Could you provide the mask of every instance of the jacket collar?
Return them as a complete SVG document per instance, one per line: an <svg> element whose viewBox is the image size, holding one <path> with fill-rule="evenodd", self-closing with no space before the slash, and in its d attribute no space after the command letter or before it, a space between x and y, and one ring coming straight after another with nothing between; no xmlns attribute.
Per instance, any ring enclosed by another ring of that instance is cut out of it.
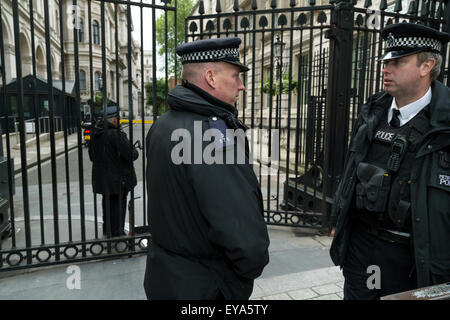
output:
<svg viewBox="0 0 450 320"><path fill-rule="evenodd" d="M240 128L246 131L247 127L240 122L237 117L238 113L237 109L233 106L222 101L212 96L197 86L184 80L183 79L183 84L177 86L169 92L167 102L172 110L190 112L200 114L207 117L211 117L214 116L224 120L229 127L235 129Z"/></svg>
<svg viewBox="0 0 450 320"><path fill-rule="evenodd" d="M433 81L431 85L432 89L432 98L430 104L430 110L431 116L430 123L433 129L443 127L450 127L450 88L438 81Z"/></svg>
<svg viewBox="0 0 450 320"><path fill-rule="evenodd" d="M438 81L433 81L431 85L432 89L432 96L430 104L430 124L432 128L432 132L444 130L447 130L450 125L450 88ZM361 115L363 119L367 124L368 128L368 135L369 141L371 141L375 127L382 117L386 115L392 103L393 96L384 91L371 96L367 102L361 106Z"/></svg>

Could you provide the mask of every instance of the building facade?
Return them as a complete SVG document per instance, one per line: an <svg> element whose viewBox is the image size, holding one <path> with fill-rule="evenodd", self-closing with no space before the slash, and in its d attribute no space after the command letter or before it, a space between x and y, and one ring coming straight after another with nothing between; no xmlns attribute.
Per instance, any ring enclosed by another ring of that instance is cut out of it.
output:
<svg viewBox="0 0 450 320"><path fill-rule="evenodd" d="M79 0L76 8L71 0L48 0L48 6L51 72L53 80L75 81L75 62L78 58L81 104L82 111L86 114L91 112L90 101L98 101L105 83L108 101L116 102L120 107L122 117L127 117L131 109L134 117L138 115L141 94L140 86L142 73L140 63L140 44L131 38L131 64L128 60L128 26L126 6L112 3L105 3L105 20L102 24L100 2L96 1ZM35 60L35 70L37 78L47 79L47 65L45 24L45 9L43 0L32 0L34 39L31 30L31 10L30 1L18 1L19 15L19 33L22 69L22 77L34 73L33 66L33 56ZM5 61L4 69L7 83L16 78L16 63L12 0L1 0L3 48ZM134 108L129 109L129 79L131 82L131 100ZM104 73L102 63L103 59L102 50L103 43L105 47L104 58L107 69ZM75 33L78 38L78 55L75 57ZM102 39L102 28L104 24L105 40ZM60 18L62 14L62 29L60 25ZM128 69L131 69L131 80L129 76ZM63 53L60 52L63 43ZM133 28L131 20L130 28Z"/></svg>

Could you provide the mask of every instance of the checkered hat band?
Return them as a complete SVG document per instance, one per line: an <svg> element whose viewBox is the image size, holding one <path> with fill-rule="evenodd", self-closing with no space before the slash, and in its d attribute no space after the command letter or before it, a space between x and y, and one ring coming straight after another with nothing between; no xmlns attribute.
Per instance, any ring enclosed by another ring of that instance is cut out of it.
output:
<svg viewBox="0 0 450 320"><path fill-rule="evenodd" d="M225 48L223 49L211 50L207 51L193 52L182 55L181 59L183 63L188 62L214 61L220 59L228 58L235 59L239 59L239 53L238 48Z"/></svg>
<svg viewBox="0 0 450 320"><path fill-rule="evenodd" d="M386 44L386 48L388 49L396 47L400 47L421 48L430 48L439 51L441 50L441 42L437 40L429 38L421 37L402 37L404 38L387 39Z"/></svg>

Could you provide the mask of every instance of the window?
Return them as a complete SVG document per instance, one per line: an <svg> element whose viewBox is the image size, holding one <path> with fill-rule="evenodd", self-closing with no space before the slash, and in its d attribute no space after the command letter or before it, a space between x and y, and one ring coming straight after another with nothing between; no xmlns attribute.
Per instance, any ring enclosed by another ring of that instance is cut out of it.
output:
<svg viewBox="0 0 450 320"><path fill-rule="evenodd" d="M60 31L59 22L60 24L59 13L56 9L55 14L55 18L56 22L55 27L57 33L59 36Z"/></svg>
<svg viewBox="0 0 450 320"><path fill-rule="evenodd" d="M42 101L41 110L41 117L45 117L49 115L49 102L48 100L44 100Z"/></svg>
<svg viewBox="0 0 450 320"><path fill-rule="evenodd" d="M80 90L86 90L86 75L85 71L81 70L80 71Z"/></svg>
<svg viewBox="0 0 450 320"><path fill-rule="evenodd" d="M79 42L84 42L84 23L83 19L80 18L79 23L79 31L78 29L79 33Z"/></svg>
<svg viewBox="0 0 450 320"><path fill-rule="evenodd" d="M100 87L100 72L95 72L95 89L96 91L100 91L101 90Z"/></svg>
<svg viewBox="0 0 450 320"><path fill-rule="evenodd" d="M99 26L98 22L94 20L93 25L93 36L94 44L100 44L99 27Z"/></svg>

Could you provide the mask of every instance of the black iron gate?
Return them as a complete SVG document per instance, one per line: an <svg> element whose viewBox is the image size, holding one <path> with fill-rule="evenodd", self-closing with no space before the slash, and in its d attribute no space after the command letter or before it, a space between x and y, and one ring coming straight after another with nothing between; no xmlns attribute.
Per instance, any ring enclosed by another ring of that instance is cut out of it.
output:
<svg viewBox="0 0 450 320"><path fill-rule="evenodd" d="M155 103L156 81L158 68L167 66L167 61L159 62L155 37L157 16L175 15L176 2L171 1L105 0L1 0L0 5L0 104L1 108L0 177L0 271L100 259L115 256L129 256L145 252L149 235L146 231L145 150L141 150L138 160L134 163L138 176L138 186L131 192L125 230L128 235L114 239L108 229L102 237L102 196L93 193L91 182L91 165L85 145L90 142L83 129L90 129L98 121L105 121L107 105L116 105L120 107L119 117L132 145L137 139L143 141L152 121L152 111L145 100ZM154 96L146 97L146 86ZM166 71L165 82L169 83Z"/></svg>
<svg viewBox="0 0 450 320"><path fill-rule="evenodd" d="M144 139L150 125L158 113L156 93L158 65L165 67L164 83L166 93L169 88L168 57L175 58L175 76L177 66L174 52L166 52L158 59L155 21L160 12L166 17L176 12L177 2L166 0L160 5L154 0L49 0L35 1L1 0L0 5L0 103L1 107L0 172L0 233L7 238L0 242L0 271L100 259L107 257L143 253L150 235L146 232L145 149L135 163L139 182L131 196L127 235L122 238L101 237L101 198L92 193L90 163L87 157L83 129L111 104L118 104L122 121L131 143ZM331 1L318 6L315 1L218 0L206 7L204 1L199 1L195 14L186 20L186 41L201 38L239 36L243 40L242 59L251 69L243 79L247 89L239 101L240 116L251 129L255 167L264 196L267 224L320 228L327 226L330 203L341 172L349 134L360 104L370 95L382 88L379 58L383 50L379 31L387 24L404 20L418 22L450 32L450 6L447 0L397 0L393 3L381 0L376 5L369 1ZM448 47L441 79L449 86L450 79ZM140 30L140 48L133 39L132 31ZM164 29L166 48L168 41L167 22ZM150 27L144 27L144 21L153 21ZM154 108L149 109L145 100L150 100ZM151 33L151 45L144 45Z"/></svg>
<svg viewBox="0 0 450 320"><path fill-rule="evenodd" d="M377 59L384 50L380 38L380 31L385 25L403 21L416 22L450 32L450 5L448 1L421 0L401 1L355 1L323 1L318 6L315 1L254 1L216 1L216 7L209 7L205 1L200 1L195 15L186 20L186 41L205 38L239 36L243 41L241 48L242 60L251 70L243 77L246 89L238 104L240 116L251 129L257 141L253 143L255 158L254 167L258 175L265 201L266 222L270 224L327 229L332 198L340 178L352 124L358 114L358 106L366 100L368 96L382 89L381 64ZM440 80L450 85L449 50L445 49L444 64ZM272 159L274 142L278 159Z"/></svg>

